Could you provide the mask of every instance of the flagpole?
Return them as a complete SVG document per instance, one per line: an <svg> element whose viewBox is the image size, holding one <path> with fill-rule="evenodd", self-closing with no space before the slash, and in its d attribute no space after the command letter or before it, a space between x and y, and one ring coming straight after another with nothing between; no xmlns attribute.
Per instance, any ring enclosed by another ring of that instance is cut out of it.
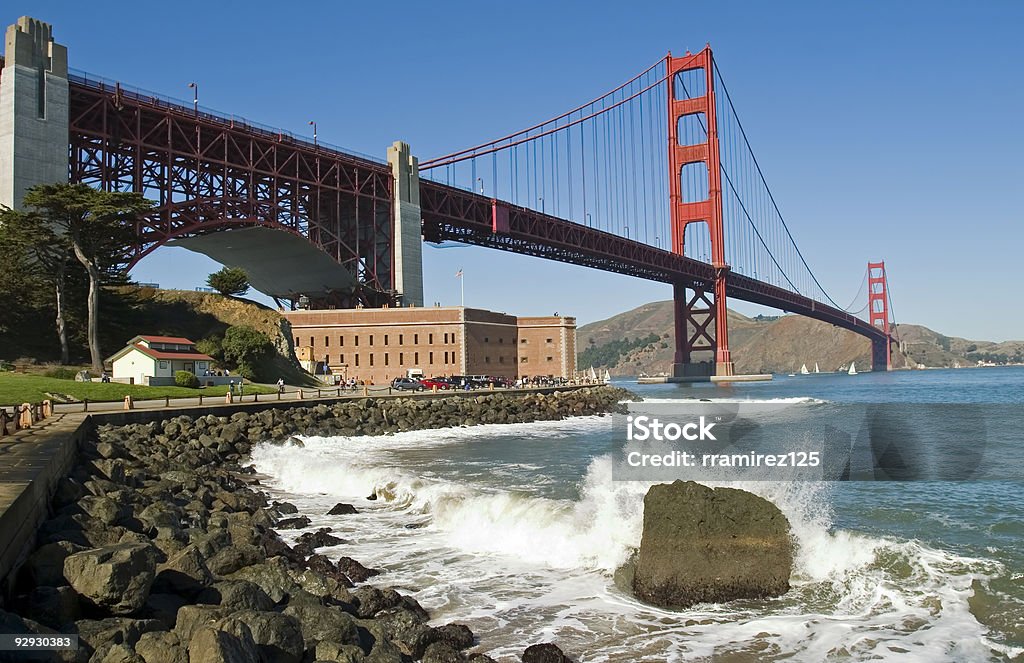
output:
<svg viewBox="0 0 1024 663"><path fill-rule="evenodd" d="M461 302L461 307L463 308L465 307L464 292L464 284L465 280L464 275L464 271L460 268L460 280Z"/></svg>

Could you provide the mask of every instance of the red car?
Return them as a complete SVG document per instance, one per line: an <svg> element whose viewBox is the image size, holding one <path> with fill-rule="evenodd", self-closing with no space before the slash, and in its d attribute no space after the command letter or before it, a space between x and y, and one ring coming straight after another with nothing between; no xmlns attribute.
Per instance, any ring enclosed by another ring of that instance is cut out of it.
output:
<svg viewBox="0 0 1024 663"><path fill-rule="evenodd" d="M446 382L432 378L419 380L425 389L432 390L436 387L439 390L446 390L450 388L450 385Z"/></svg>

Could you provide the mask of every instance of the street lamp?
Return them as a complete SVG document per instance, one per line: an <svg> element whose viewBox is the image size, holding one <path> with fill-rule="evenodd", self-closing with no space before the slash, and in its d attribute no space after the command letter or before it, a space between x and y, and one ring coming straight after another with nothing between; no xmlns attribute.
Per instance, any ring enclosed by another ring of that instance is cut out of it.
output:
<svg viewBox="0 0 1024 663"><path fill-rule="evenodd" d="M194 94L193 97L194 113L198 116L198 84L195 82L191 82L188 84L188 88L193 89Z"/></svg>
<svg viewBox="0 0 1024 663"><path fill-rule="evenodd" d="M479 191L482 196L484 193L484 182L482 178L478 176L477 181L479 185Z"/></svg>
<svg viewBox="0 0 1024 663"><path fill-rule="evenodd" d="M590 213L586 213L585 218L586 216L586 224L588 227L592 227L592 216Z"/></svg>
<svg viewBox="0 0 1024 663"><path fill-rule="evenodd" d="M307 123L313 127L313 138L314 146L318 146L317 125L316 121L311 120Z"/></svg>
<svg viewBox="0 0 1024 663"><path fill-rule="evenodd" d="M538 200L540 202L541 206L541 210L542 214L545 213L544 208L544 199L543 197L539 197Z"/></svg>
<svg viewBox="0 0 1024 663"><path fill-rule="evenodd" d="M628 239L629 237L629 229L628 224L624 224L625 237Z"/></svg>

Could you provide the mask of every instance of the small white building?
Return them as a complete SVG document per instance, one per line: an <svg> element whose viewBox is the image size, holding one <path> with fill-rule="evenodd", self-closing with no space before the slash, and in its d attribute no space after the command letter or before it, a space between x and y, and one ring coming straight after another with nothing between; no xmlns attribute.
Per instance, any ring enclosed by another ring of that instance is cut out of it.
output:
<svg viewBox="0 0 1024 663"><path fill-rule="evenodd" d="M188 371L199 377L201 383L214 382L211 378L203 376L213 368L213 358L196 350L194 341L182 337L140 336L135 337L121 350L106 360L113 365L112 376L115 381L154 386L165 386L175 384L175 372L180 371Z"/></svg>

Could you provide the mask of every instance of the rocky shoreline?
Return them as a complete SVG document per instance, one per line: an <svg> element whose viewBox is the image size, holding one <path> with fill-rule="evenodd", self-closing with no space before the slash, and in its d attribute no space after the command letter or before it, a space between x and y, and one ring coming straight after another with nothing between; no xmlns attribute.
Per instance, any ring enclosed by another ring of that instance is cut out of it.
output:
<svg viewBox="0 0 1024 663"><path fill-rule="evenodd" d="M296 435L370 435L464 425L552 420L614 411L629 393L617 388L599 387L544 394L500 393L461 398L364 399L219 417L213 414L122 426L100 426L80 451L78 462L68 477L62 480L52 501L52 516L39 530L36 548L18 574L0 616L0 633L79 634L79 650L55 653L39 652L39 658L102 663L204 663L254 661L293 663L320 661L356 663L491 661L485 654L468 650L486 648L464 624L428 625L429 615L413 598L371 583L377 572L346 556L332 560L315 550L342 543L326 529L303 533L292 547L282 541L275 529L304 529L309 522L292 504L269 501L245 461L254 444L284 443ZM521 657L525 663L557 663L570 660L553 644L531 646Z"/></svg>

